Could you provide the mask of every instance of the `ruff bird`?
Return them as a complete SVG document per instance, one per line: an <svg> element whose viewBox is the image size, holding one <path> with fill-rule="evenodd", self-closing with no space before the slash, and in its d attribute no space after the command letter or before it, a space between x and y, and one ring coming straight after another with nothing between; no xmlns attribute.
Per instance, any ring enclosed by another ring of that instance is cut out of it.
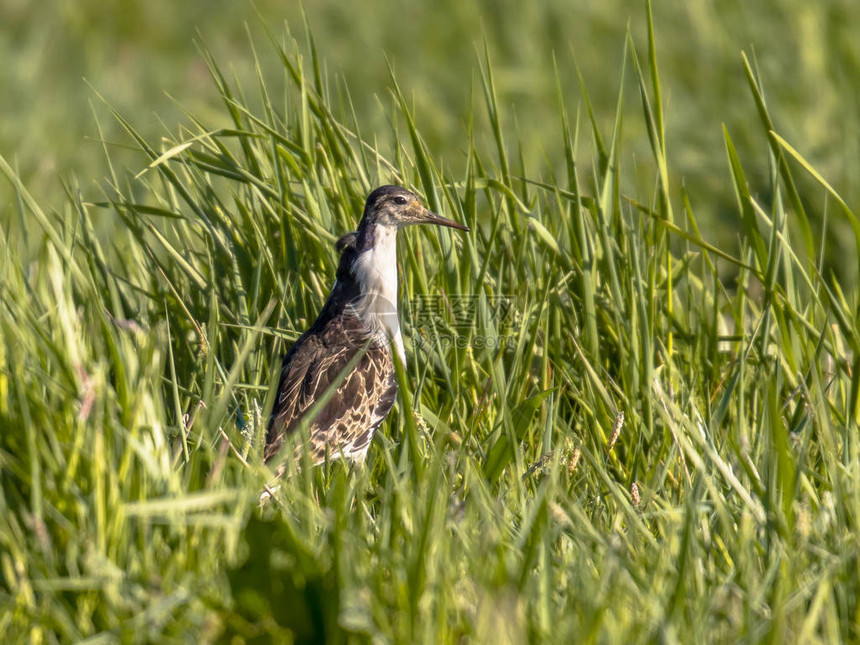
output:
<svg viewBox="0 0 860 645"><path fill-rule="evenodd" d="M397 305L398 284L396 242L398 230L411 224L432 224L468 231L467 226L440 216L426 209L411 191L395 186L382 186L369 194L357 231L347 233L338 240L337 247L341 255L333 288L315 322L292 346L283 358L274 405L268 425L264 458L268 462L278 454L287 436L301 425L306 425L308 433L307 445L314 466L328 459L345 458L354 461L363 461L375 432L392 408L397 392L393 344L402 360L405 355L400 329Z"/></svg>

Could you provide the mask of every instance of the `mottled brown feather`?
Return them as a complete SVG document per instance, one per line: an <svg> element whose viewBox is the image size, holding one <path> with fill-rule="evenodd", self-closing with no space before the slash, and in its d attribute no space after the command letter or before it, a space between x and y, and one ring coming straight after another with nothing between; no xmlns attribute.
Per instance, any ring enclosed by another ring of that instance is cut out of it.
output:
<svg viewBox="0 0 860 645"><path fill-rule="evenodd" d="M313 464L343 456L353 459L362 459L376 429L388 414L395 400L397 388L392 353L388 339L376 330L368 330L360 318L348 306L344 311L313 327L298 340L284 358L275 402L268 430L265 457L267 462L278 453L288 435L295 430L314 403L334 384L336 390L327 403L317 410L315 418L309 421L307 443ZM349 373L342 373L358 352L364 353Z"/></svg>

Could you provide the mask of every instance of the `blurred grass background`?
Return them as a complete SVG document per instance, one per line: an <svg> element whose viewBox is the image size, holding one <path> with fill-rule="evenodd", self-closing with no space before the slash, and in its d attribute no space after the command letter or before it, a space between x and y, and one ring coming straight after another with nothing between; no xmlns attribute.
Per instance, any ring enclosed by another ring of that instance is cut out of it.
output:
<svg viewBox="0 0 860 645"><path fill-rule="evenodd" d="M436 158L455 172L462 169L478 67L485 39L495 73L500 104L507 108L505 127L518 130L527 168L547 158L560 167L564 154L557 142L557 95L553 65L557 61L566 106L582 108L575 64L579 66L600 123L611 125L627 28L636 39L644 37L643 3L626 0L550 1L528 6L518 2L434 2L375 0L371 3L308 2L305 8L318 48L334 83L345 82L360 123L377 137L386 137L391 65L406 96L413 97L419 126ZM25 184L52 205L65 199L58 179L73 174L91 183L105 174L102 148L98 145L91 104L93 94L83 77L122 113L134 112L136 128L147 138L156 137L182 119L173 99L193 113L211 116L217 99L194 41L198 32L219 61L240 79L254 75L248 33L261 43L261 21L279 34L283 20L301 31L301 4L259 0L255 3L220 0L183 2L3 0L0 32L0 153L12 160ZM762 158L768 144L749 115L752 107L741 68L741 48L753 55L765 84L766 99L780 119L776 125L851 203L860 196L860 124L860 94L860 4L846 0L768 0L760 2L693 0L683 3L655 2L654 15L661 34L660 58L666 102L667 143L673 160L670 170L696 198L702 224L726 244L734 240L738 223L726 173L721 124L725 123L742 156ZM624 143L634 156L647 154L647 136L639 121L629 120ZM747 169L754 194L767 195L770 188L766 164ZM827 243L839 258L850 252L838 223ZM282 76L279 62L265 52L259 61L268 79ZM7 224L11 218L9 187L1 186L0 217ZM474 125L479 150L491 135L484 121ZM107 117L103 124L107 140L121 140L116 123ZM825 206L809 204L814 227ZM853 263L837 263L838 270L854 275ZM636 101L636 88L631 83L626 100Z"/></svg>
<svg viewBox="0 0 860 645"><path fill-rule="evenodd" d="M5 221L32 229L26 238L0 228L0 633L35 642L428 642L739 642L857 642L860 599L858 520L860 516L860 325L856 268L860 223L854 213L857 146L855 8L834 3L656 5L656 39L651 41L645 4L561 5L375 5L372 13L314 3L307 10L319 58L312 57L298 11L260 2L261 21L250 5L10 5L3 8L3 174L18 189L1 202ZM361 469L337 463L285 477L272 505L257 509L259 491L270 476L260 459L266 402L284 348L312 320L330 287L336 234L353 227L368 189L389 180L416 187L438 211L473 226L469 235L414 231L400 248L404 336L412 343L398 403ZM459 332L468 346L444 345L445 327L424 329L408 305L418 296L473 295L478 312ZM489 306L501 297L514 301L516 324L504 330ZM280 37L285 16L299 40L272 48L263 25ZM213 56L191 47L197 25ZM109 153L97 142L91 101ZM81 75L118 111L95 99ZM476 341L512 339L503 349ZM389 61L404 95L393 92ZM579 89L574 55L588 92Z"/></svg>

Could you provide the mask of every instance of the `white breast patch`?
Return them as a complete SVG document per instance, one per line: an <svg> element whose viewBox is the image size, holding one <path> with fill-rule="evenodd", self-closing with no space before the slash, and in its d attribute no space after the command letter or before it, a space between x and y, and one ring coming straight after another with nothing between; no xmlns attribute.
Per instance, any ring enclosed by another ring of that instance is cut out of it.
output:
<svg viewBox="0 0 860 645"><path fill-rule="evenodd" d="M369 323L383 325L396 345L401 357L405 357L403 342L399 326L397 301L398 295L398 285L396 243L397 228L378 226L375 232L374 246L359 255L354 268L354 274L365 297L360 313L370 318Z"/></svg>

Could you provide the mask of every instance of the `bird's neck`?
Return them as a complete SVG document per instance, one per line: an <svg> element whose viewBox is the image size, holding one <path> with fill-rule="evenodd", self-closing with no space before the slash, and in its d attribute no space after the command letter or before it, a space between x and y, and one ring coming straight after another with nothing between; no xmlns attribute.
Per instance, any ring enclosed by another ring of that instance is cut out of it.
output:
<svg viewBox="0 0 860 645"><path fill-rule="evenodd" d="M357 311L373 326L382 325L397 345L402 357L403 347L399 326L397 302L398 298L398 285L396 243L397 228L387 226L375 226L368 237L360 235L356 247L357 254L352 269L352 273L359 287L360 299L357 305Z"/></svg>

